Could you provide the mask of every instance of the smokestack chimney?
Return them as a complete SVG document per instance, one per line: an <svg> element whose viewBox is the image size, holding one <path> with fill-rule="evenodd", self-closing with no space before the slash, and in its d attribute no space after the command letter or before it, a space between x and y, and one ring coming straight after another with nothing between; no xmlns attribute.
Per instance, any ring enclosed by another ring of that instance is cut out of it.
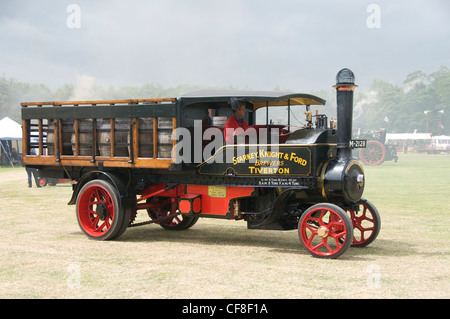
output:
<svg viewBox="0 0 450 319"><path fill-rule="evenodd" d="M356 87L354 74L351 70L344 68L337 73L335 86L337 93L337 156L340 158L351 158L351 150L349 147L349 143L351 139L352 135L353 102L353 92Z"/></svg>

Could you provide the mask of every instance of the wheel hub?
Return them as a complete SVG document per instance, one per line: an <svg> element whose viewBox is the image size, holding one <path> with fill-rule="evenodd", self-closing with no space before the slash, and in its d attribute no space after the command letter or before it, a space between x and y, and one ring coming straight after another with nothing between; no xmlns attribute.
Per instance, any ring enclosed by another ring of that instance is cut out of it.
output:
<svg viewBox="0 0 450 319"><path fill-rule="evenodd" d="M100 219L100 220L104 221L109 215L109 213L105 204L101 203L99 203L96 208L96 212Z"/></svg>
<svg viewBox="0 0 450 319"><path fill-rule="evenodd" d="M328 236L328 232L329 232L327 228L324 226L322 226L318 228L317 232L318 236L322 237L323 238L327 237Z"/></svg>

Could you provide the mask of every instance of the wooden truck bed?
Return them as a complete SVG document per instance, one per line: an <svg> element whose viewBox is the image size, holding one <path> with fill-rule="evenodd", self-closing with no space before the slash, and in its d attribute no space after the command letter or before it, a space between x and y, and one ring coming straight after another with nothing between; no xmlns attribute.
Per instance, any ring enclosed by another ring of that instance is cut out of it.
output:
<svg viewBox="0 0 450 319"><path fill-rule="evenodd" d="M176 114L176 99L171 98L111 100L59 102L41 102L21 103L22 109L23 148L24 152L23 161L25 165L66 166L74 166L97 167L100 162L103 167L168 168L173 162L170 155L170 151L175 142L171 138L172 131L177 127ZM161 139L161 133L165 134L165 138Z"/></svg>

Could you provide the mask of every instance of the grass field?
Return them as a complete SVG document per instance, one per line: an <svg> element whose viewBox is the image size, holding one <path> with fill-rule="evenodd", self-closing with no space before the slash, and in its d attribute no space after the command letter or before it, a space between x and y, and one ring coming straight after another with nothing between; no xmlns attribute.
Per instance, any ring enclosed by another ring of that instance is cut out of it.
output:
<svg viewBox="0 0 450 319"><path fill-rule="evenodd" d="M76 220L74 206L67 205L71 195L71 186L67 184L28 189L24 168L0 168L0 298L253 298L450 298L450 231L450 155L433 155L401 154L398 163L387 162L375 167L365 166L366 186L364 197L377 207L382 219L381 231L375 242L364 248L349 248L339 259L327 260L314 258L301 247L296 231L280 231L246 230L246 222L209 219L200 219L194 227L185 231L177 232L166 231L157 225L150 225L128 229L118 241L100 242L88 239L80 230Z"/></svg>

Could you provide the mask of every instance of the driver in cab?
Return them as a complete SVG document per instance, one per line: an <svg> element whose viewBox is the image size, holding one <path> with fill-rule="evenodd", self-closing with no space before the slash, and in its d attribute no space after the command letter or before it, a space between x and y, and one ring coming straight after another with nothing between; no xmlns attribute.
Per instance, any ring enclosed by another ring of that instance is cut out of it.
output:
<svg viewBox="0 0 450 319"><path fill-rule="evenodd" d="M226 144L234 144L236 136L240 135L245 133L249 126L245 120L246 108L246 104L244 101L240 101L236 98L231 98L231 107L233 111L233 115L227 120L224 127L225 131L225 140Z"/></svg>

